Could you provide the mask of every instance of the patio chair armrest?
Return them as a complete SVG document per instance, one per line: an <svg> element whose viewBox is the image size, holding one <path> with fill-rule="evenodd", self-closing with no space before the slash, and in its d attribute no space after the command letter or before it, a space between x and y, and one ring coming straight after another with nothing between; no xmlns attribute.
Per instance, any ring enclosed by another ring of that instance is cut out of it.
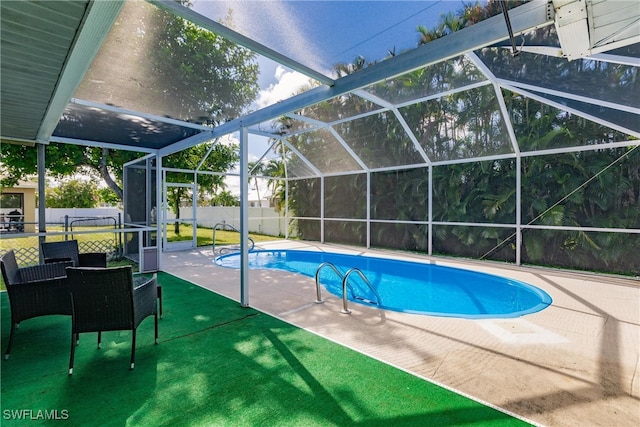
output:
<svg viewBox="0 0 640 427"><path fill-rule="evenodd" d="M55 278L66 277L66 267L74 266L72 262L69 261L65 262L60 262L19 268L20 278L22 282L31 282L51 279Z"/></svg>
<svg viewBox="0 0 640 427"><path fill-rule="evenodd" d="M98 252L92 252L90 253L82 253L78 254L79 266L86 267L98 267L107 268L107 260L106 253Z"/></svg>
<svg viewBox="0 0 640 427"><path fill-rule="evenodd" d="M56 314L71 315L71 301L68 289L66 277L57 277L41 280L37 280L24 282L8 286L7 290L12 301L10 309L19 311L11 314L16 319L25 319L43 315Z"/></svg>
<svg viewBox="0 0 640 427"><path fill-rule="evenodd" d="M148 316L157 313L157 300L158 296L157 291L157 277L155 274L150 279L133 288L133 299L135 318L135 326L139 325L142 320Z"/></svg>

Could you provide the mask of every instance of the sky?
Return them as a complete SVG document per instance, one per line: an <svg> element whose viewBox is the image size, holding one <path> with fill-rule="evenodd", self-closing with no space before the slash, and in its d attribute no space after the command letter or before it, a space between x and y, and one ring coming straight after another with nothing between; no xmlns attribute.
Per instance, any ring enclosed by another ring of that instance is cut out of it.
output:
<svg viewBox="0 0 640 427"><path fill-rule="evenodd" d="M303 0L288 1L266 0L193 0L193 9L216 21L221 21L231 9L234 30L315 70L333 78L333 66L337 63L351 63L359 55L370 61L383 60L391 49L398 53L417 46L419 39L417 29L420 24L431 29L437 25L442 15L462 9L465 2L458 0L432 1L383 1L361 0L342 1L334 0L325 1ZM309 83L309 77L286 68L260 55L258 59L260 67L259 83L261 90L251 109L256 110L276 103L287 98ZM258 160L268 148L268 138L250 135L249 162ZM228 183L228 190L235 194L239 194L237 179ZM266 190L259 188L261 195L266 194ZM266 158L274 158L270 153Z"/></svg>
<svg viewBox="0 0 640 427"><path fill-rule="evenodd" d="M463 6L462 0L434 1L425 0L415 1L378 1L366 0L334 1L319 1L235 0L231 1L215 0L193 0L193 9L216 21L221 21L231 11L232 29L319 72L331 76L333 67L337 63L350 63L358 56L363 56L368 60L382 60L391 49L397 52L416 47L419 40L417 26L436 27L442 14L459 11Z"/></svg>

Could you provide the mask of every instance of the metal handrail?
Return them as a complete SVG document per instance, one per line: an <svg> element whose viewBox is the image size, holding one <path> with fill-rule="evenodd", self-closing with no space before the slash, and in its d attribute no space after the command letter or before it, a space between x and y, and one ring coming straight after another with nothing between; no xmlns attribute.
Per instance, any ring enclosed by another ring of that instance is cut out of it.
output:
<svg viewBox="0 0 640 427"><path fill-rule="evenodd" d="M342 279L343 309L341 313L348 314L352 312L348 309L347 288L348 277L353 273L358 273L362 279L364 281L375 296L377 301L371 301L354 295L354 298L379 306L381 299L379 294L361 270L355 267L348 270L344 277L342 274L332 262L323 262L318 268L315 275L316 291L316 299L315 303L319 304L324 302L321 297L321 291L319 283L319 275L322 268L329 267Z"/></svg>
<svg viewBox="0 0 640 427"><path fill-rule="evenodd" d="M352 312L348 309L348 301L346 293L347 282L349 277L352 273L357 272L373 293L376 297L377 301L371 301L359 298L354 295L354 297L359 299L380 306L380 297L378 293L360 269L354 267L347 272L344 277L342 282L343 300L343 309L341 313L348 314Z"/></svg>
<svg viewBox="0 0 640 427"><path fill-rule="evenodd" d="M212 250L215 255L216 237L216 231L218 230L218 226L222 226L222 230L226 229L240 233L240 230L239 230L230 224L224 223L216 223L213 229L213 239ZM249 251L253 250L255 246L255 244L254 240L250 237L247 238L250 242L250 246ZM222 254L223 250L228 248L224 248L220 249L220 254Z"/></svg>
<svg viewBox="0 0 640 427"><path fill-rule="evenodd" d="M316 291L316 299L315 303L320 304L324 302L321 297L321 290L319 284L319 276L320 270L324 267L331 267L334 272L342 279L345 277L342 274L333 263L329 262L323 262L318 268L315 275Z"/></svg>

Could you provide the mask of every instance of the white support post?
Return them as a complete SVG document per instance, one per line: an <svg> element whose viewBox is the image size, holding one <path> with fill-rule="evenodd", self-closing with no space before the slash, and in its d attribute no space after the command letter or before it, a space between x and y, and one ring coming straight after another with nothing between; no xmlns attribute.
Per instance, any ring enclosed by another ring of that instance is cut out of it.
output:
<svg viewBox="0 0 640 427"><path fill-rule="evenodd" d="M44 144L37 144L37 159L38 181L38 195L39 199L38 208L38 219L39 233L46 233L46 215L45 192L45 178L46 170L45 165L46 155L45 151L46 147ZM45 242L45 238L44 234L40 234L39 239L39 243L41 244ZM23 208L23 218L26 218L25 213ZM45 261L40 258L41 263Z"/></svg>
<svg viewBox="0 0 640 427"><path fill-rule="evenodd" d="M198 226L197 221L197 203L199 195L198 192L198 172L197 169L194 173L193 180L192 206L191 219L192 217L192 247L197 248L197 231Z"/></svg>
<svg viewBox="0 0 640 427"><path fill-rule="evenodd" d="M429 164L428 171L429 176L428 177L428 255L432 256L433 252L433 164Z"/></svg>
<svg viewBox="0 0 640 427"><path fill-rule="evenodd" d="M321 179L321 183L320 216L320 225L321 229L320 234L320 242L325 244L325 179L323 175L320 179Z"/></svg>
<svg viewBox="0 0 640 427"><path fill-rule="evenodd" d="M161 253L163 249L162 243L164 238L163 235L164 214L163 203L163 191L162 156L158 153L155 158L156 160L156 204L155 208L156 212L156 244L157 262L158 270L162 272L162 258Z"/></svg>
<svg viewBox="0 0 640 427"><path fill-rule="evenodd" d="M240 245L241 253L240 276L240 301L242 307L249 307L249 278L248 255L248 205L248 138L249 132L245 126L240 129Z"/></svg>
<svg viewBox="0 0 640 427"><path fill-rule="evenodd" d="M139 231L137 232L138 236L138 245L139 263L138 267L140 272L143 272L147 269L145 268L144 249L145 245L144 240L144 231Z"/></svg>
<svg viewBox="0 0 640 427"><path fill-rule="evenodd" d="M516 216L515 220L516 226L516 265L520 266L521 264L522 231L521 224L521 211L522 207L521 194L521 180L522 162L522 158L520 154L516 158Z"/></svg>
<svg viewBox="0 0 640 427"><path fill-rule="evenodd" d="M371 172L367 171L366 175L367 181L367 185L366 204L367 202L366 211L367 224L366 227L366 248L369 249L371 248Z"/></svg>
<svg viewBox="0 0 640 427"><path fill-rule="evenodd" d="M285 239L289 240L289 181L287 178L285 181Z"/></svg>

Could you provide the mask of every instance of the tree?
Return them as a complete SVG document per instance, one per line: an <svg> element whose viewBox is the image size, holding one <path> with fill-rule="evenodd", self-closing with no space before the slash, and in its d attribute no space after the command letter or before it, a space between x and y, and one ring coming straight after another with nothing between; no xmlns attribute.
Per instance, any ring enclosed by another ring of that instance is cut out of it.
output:
<svg viewBox="0 0 640 427"><path fill-rule="evenodd" d="M200 144L189 149L178 152L166 157L163 161L163 167L190 170L196 170L200 166L201 171L224 172L230 169L239 159L236 145L225 145L215 142L211 144ZM224 177L220 175L206 174L198 174L196 183L200 193L216 194L219 190L225 188ZM180 206L187 196L191 197L186 187L177 186L169 188L167 195L168 203L176 215L176 219L180 219ZM171 172L167 177L167 182L176 183L194 183L194 174L185 172ZM174 223L174 233L179 234L179 220Z"/></svg>
<svg viewBox="0 0 640 427"><path fill-rule="evenodd" d="M286 180L276 178L286 178L286 164L283 160L270 159L268 163L266 164L264 172L266 176L273 177L268 180L268 186L271 190L271 203L278 212L282 212L284 209L286 197Z"/></svg>
<svg viewBox="0 0 640 427"><path fill-rule="evenodd" d="M239 198L235 196L228 191L225 190L218 193L211 198L211 206L239 206L240 204Z"/></svg>
<svg viewBox="0 0 640 427"><path fill-rule="evenodd" d="M104 187L97 189L98 198L101 204L108 206L115 206L119 204L120 200L117 196L111 189Z"/></svg>
<svg viewBox="0 0 640 427"><path fill-rule="evenodd" d="M263 175L265 171L265 167L264 163L260 162L249 162L248 167L249 183L253 177L253 179L257 194L258 202L261 207L261 199L260 195L258 179L258 175Z"/></svg>
<svg viewBox="0 0 640 427"><path fill-rule="evenodd" d="M163 29L154 42L155 46L150 52L154 79L159 87L163 89L163 96L167 103L179 104L179 110L183 120L196 121L203 124L216 125L232 118L237 118L256 97L259 89L258 82L259 67L256 61L256 54L249 50L181 18L162 10L156 10L155 17L157 27ZM225 26L233 26L230 13L225 20Z"/></svg>
<svg viewBox="0 0 640 427"><path fill-rule="evenodd" d="M68 144L52 143L46 146L45 163L45 168L48 176L55 178L61 178L79 173L84 173L88 170L94 172L101 177L110 189L122 200L122 190L121 186L122 178L122 164L126 162L142 156L142 153L130 151L112 150L104 148L90 147ZM15 185L22 177L37 175L37 148L25 145L11 144L1 144L0 149L0 173L4 176L2 183L9 186Z"/></svg>
<svg viewBox="0 0 640 427"><path fill-rule="evenodd" d="M45 189L45 198L46 206L54 208L92 208L96 207L98 202L97 191L97 187L95 183L90 181L85 181L74 179L69 181L63 182L57 187Z"/></svg>
<svg viewBox="0 0 640 427"><path fill-rule="evenodd" d="M258 67L255 54L160 8L150 14L142 14L148 21L142 23L146 31L135 35L141 44L150 47L144 50L146 58L137 62L145 76L155 76L144 98L177 106L177 119L190 120L213 126L237 117L252 103L258 92ZM56 178L73 175L84 166L98 174L122 202L122 165L143 155L138 152L53 143L46 146L45 166L48 175ZM37 174L37 148L3 143L0 149L0 173L5 176L3 184L12 185L26 176ZM163 166L182 169L195 169L206 155L206 145L190 148L163 159ZM218 147L210 154L203 170L227 171L235 157L231 150ZM213 192L223 184L221 177L211 178L199 175L199 185ZM177 209L185 196L185 191L175 191L170 195L172 208ZM174 179L178 182L192 182L192 177L176 175ZM110 67L92 67L92 72L107 73ZM141 2L127 2L126 7L145 7ZM96 57L97 62L114 60L108 54L106 58ZM97 75L94 80L106 80L108 76ZM124 13L122 19L126 19L130 14Z"/></svg>

